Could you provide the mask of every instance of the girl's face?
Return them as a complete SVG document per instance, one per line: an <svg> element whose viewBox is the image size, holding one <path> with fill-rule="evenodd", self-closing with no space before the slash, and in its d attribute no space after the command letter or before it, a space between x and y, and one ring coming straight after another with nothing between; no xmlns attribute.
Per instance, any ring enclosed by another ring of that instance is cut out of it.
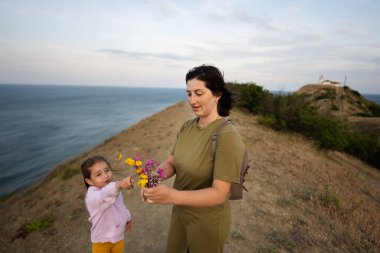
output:
<svg viewBox="0 0 380 253"><path fill-rule="evenodd" d="M195 115L199 117L206 117L210 115L218 115L217 108L217 104L220 96L216 96L212 94L211 90L206 87L204 82L195 78L187 81L187 87L188 101Z"/></svg>
<svg viewBox="0 0 380 253"><path fill-rule="evenodd" d="M91 174L90 178L86 178L85 180L90 186L94 186L98 188L102 188L108 184L112 181L112 172L107 163L103 161L99 161L94 164L90 169Z"/></svg>

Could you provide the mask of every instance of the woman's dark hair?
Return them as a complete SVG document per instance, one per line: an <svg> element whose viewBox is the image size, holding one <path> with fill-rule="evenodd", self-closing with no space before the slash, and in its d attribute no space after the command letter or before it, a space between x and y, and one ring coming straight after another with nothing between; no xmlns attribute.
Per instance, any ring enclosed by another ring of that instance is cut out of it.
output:
<svg viewBox="0 0 380 253"><path fill-rule="evenodd" d="M232 105L232 99L231 92L227 88L224 79L223 75L218 68L210 65L203 65L192 68L186 75L186 84L189 80L196 79L205 82L205 86L210 90L214 96L220 96L218 103L217 109L220 116L228 116Z"/></svg>
<svg viewBox="0 0 380 253"><path fill-rule="evenodd" d="M100 156L94 156L87 159L82 163L81 168L82 173L84 181L86 187L89 188L90 185L84 180L86 179L90 179L91 175L91 173L90 168L95 164L98 162L104 162L109 166L107 167L111 168L109 163L104 157Z"/></svg>

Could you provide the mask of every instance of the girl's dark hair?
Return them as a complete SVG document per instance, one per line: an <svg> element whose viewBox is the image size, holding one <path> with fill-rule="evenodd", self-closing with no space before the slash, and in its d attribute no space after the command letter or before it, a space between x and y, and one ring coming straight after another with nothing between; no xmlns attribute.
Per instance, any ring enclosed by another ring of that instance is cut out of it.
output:
<svg viewBox="0 0 380 253"><path fill-rule="evenodd" d="M228 116L232 105L232 99L231 92L227 88L224 79L223 75L218 68L210 65L202 65L192 68L186 75L186 84L189 80L196 79L205 82L206 87L211 90L212 94L216 96L221 96L218 102L217 110L220 116Z"/></svg>
<svg viewBox="0 0 380 253"><path fill-rule="evenodd" d="M107 164L109 168L111 168L109 163L104 157L100 156L94 156L87 159L82 163L81 168L82 173L84 181L86 187L88 188L91 186L84 180L86 179L90 179L91 175L91 173L90 168L95 164L102 161L106 163Z"/></svg>

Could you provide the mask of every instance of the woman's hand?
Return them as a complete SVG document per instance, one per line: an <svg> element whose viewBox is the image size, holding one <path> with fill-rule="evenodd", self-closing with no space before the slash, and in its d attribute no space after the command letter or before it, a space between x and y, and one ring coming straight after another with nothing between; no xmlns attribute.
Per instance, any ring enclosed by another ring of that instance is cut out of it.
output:
<svg viewBox="0 0 380 253"><path fill-rule="evenodd" d="M174 204L173 198L176 191L176 190L172 188L162 184L152 188L146 188L142 189L142 197L145 202L152 204Z"/></svg>
<svg viewBox="0 0 380 253"><path fill-rule="evenodd" d="M181 191L162 184L152 188L143 188L141 191L141 196L142 200L148 203L155 204L168 204L189 206L198 207L207 207L219 205L225 203L228 199L231 183L220 180L213 179L212 187L196 190L183 190Z"/></svg>

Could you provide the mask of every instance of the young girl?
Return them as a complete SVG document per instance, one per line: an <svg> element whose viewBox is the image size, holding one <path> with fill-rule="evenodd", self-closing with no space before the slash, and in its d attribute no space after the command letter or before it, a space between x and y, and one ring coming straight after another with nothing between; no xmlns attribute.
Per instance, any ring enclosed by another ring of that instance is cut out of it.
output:
<svg viewBox="0 0 380 253"><path fill-rule="evenodd" d="M125 228L128 232L132 227L130 211L125 207L121 191L121 189L128 189L133 188L133 181L131 175L113 183L112 178L112 173L109 162L104 158L100 156L95 156L87 159L81 166L81 168L85 184L88 189L85 200L86 206L90 216L89 220L92 224L91 231L92 253L97 253L122 253L124 249L124 234Z"/></svg>

